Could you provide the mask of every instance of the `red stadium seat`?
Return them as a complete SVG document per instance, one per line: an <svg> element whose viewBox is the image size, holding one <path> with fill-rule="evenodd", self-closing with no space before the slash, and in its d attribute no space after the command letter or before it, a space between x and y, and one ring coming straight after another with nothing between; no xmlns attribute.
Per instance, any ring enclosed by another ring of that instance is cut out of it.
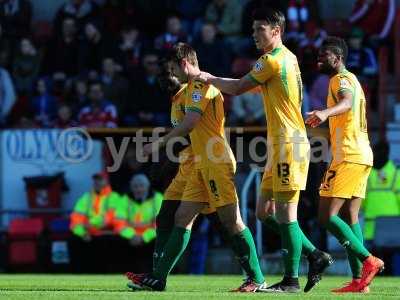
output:
<svg viewBox="0 0 400 300"><path fill-rule="evenodd" d="M44 225L42 220L38 218L31 218L27 219L15 219L10 222L9 229L8 234L9 232L9 238L21 239L22 238L35 238L39 236L43 230L44 229Z"/></svg>
<svg viewBox="0 0 400 300"><path fill-rule="evenodd" d="M8 261L9 265L32 265L36 263L38 255L37 254L37 243L34 241L25 240L23 241L14 241L10 243L9 248L9 259Z"/></svg>
<svg viewBox="0 0 400 300"><path fill-rule="evenodd" d="M38 260L38 239L40 235L43 231L44 227L43 221L41 219L34 218L30 219L15 219L10 223L8 233L8 241L9 245L8 258L8 262L10 266L21 265L35 265Z"/></svg>

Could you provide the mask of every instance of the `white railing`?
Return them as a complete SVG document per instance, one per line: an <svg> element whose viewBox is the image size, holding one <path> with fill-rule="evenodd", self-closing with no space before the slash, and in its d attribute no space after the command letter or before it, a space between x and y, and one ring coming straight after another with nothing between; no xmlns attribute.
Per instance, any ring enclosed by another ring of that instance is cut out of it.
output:
<svg viewBox="0 0 400 300"><path fill-rule="evenodd" d="M252 168L247 176L245 181L241 192L240 203L240 208L242 217L245 224L247 225L249 216L248 207L249 201L257 201L258 197L260 193L260 188L261 176L258 168ZM258 255L259 257L263 254L262 231L263 231L262 227L262 223L257 219L256 224L256 244ZM252 183L253 184L255 195L256 196L249 200L249 195L252 187Z"/></svg>

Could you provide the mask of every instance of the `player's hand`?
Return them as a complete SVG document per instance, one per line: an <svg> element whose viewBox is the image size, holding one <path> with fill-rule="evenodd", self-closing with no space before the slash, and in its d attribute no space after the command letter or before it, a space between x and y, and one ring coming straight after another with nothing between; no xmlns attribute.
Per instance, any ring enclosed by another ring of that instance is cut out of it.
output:
<svg viewBox="0 0 400 300"><path fill-rule="evenodd" d="M307 112L308 117L307 118L305 121L305 123L313 128L317 127L318 126L322 123L325 122L328 117L324 111L321 111L315 110L311 112Z"/></svg>
<svg viewBox="0 0 400 300"><path fill-rule="evenodd" d="M210 83L209 81L215 77L209 73L201 71L199 74L194 77L194 80L198 80L205 83Z"/></svg>

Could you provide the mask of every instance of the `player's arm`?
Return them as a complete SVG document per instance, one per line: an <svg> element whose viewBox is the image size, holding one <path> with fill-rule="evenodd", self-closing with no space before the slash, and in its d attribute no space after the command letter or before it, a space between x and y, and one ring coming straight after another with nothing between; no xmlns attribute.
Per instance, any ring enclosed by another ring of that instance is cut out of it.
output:
<svg viewBox="0 0 400 300"><path fill-rule="evenodd" d="M321 111L315 110L311 112L307 112L308 117L305 122L307 124L314 128L318 126L325 121L330 117L342 114L348 112L352 108L353 96L352 92L346 89L347 90L342 90L338 92L338 103L331 107Z"/></svg>
<svg viewBox="0 0 400 300"><path fill-rule="evenodd" d="M188 136L187 135L194 129L196 125L201 119L202 116L201 113L192 111L187 111L184 118L181 123L166 135L158 139L154 142L150 144L146 144L143 149L143 155L147 156L161 148L166 146L168 142L175 138Z"/></svg>
<svg viewBox="0 0 400 300"><path fill-rule="evenodd" d="M160 139L160 146L163 147L168 143L171 139L179 137L185 137L189 135L189 134L200 120L202 115L198 112L187 111L184 118L181 123L170 132L166 135Z"/></svg>
<svg viewBox="0 0 400 300"><path fill-rule="evenodd" d="M243 93L254 88L259 85L263 84L267 81L273 76L279 72L279 65L275 59L268 55L265 55L257 60L252 69L249 73L240 79L236 79L216 77L206 72L201 72L198 76L198 80L211 84L218 88L221 91L227 94L234 95L238 95Z"/></svg>
<svg viewBox="0 0 400 300"><path fill-rule="evenodd" d="M205 72L201 72L196 79L206 83L214 85L217 88L224 93L232 95L239 95L253 88L259 84L249 79L247 75L239 79L228 78L216 77L209 73Z"/></svg>

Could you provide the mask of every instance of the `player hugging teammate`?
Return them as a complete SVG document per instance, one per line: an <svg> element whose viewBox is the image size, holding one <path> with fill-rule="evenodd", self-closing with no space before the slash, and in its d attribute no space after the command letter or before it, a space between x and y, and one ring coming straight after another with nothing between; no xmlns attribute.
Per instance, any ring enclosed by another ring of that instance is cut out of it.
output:
<svg viewBox="0 0 400 300"><path fill-rule="evenodd" d="M152 274L127 274L130 281L129 286L135 290L152 290L161 291L165 289L168 275L184 251L190 239L192 225L197 216L206 209L216 210L219 219L228 237L229 243L247 277L244 283L233 291L242 292L255 292L266 288L265 280L260 268L255 246L252 235L241 219L236 191L233 180L236 167L236 162L224 133L225 114L223 104L224 99L220 91L212 85L193 80L194 76L200 73L196 53L192 47L182 42L173 47L168 59L172 73L184 85L177 91L176 98L180 98L180 103L173 112L180 115L180 120L174 118L176 125L170 133L151 144L144 145L143 153L147 156L165 146L176 138L190 136L193 163L191 167L182 169L186 163L181 164L181 171L187 171L185 178L185 184L181 194L173 193L177 186L175 182L177 178L173 181L167 191L170 197L180 197L181 202L173 216L174 224L164 243L163 248L156 249L157 258Z"/></svg>

